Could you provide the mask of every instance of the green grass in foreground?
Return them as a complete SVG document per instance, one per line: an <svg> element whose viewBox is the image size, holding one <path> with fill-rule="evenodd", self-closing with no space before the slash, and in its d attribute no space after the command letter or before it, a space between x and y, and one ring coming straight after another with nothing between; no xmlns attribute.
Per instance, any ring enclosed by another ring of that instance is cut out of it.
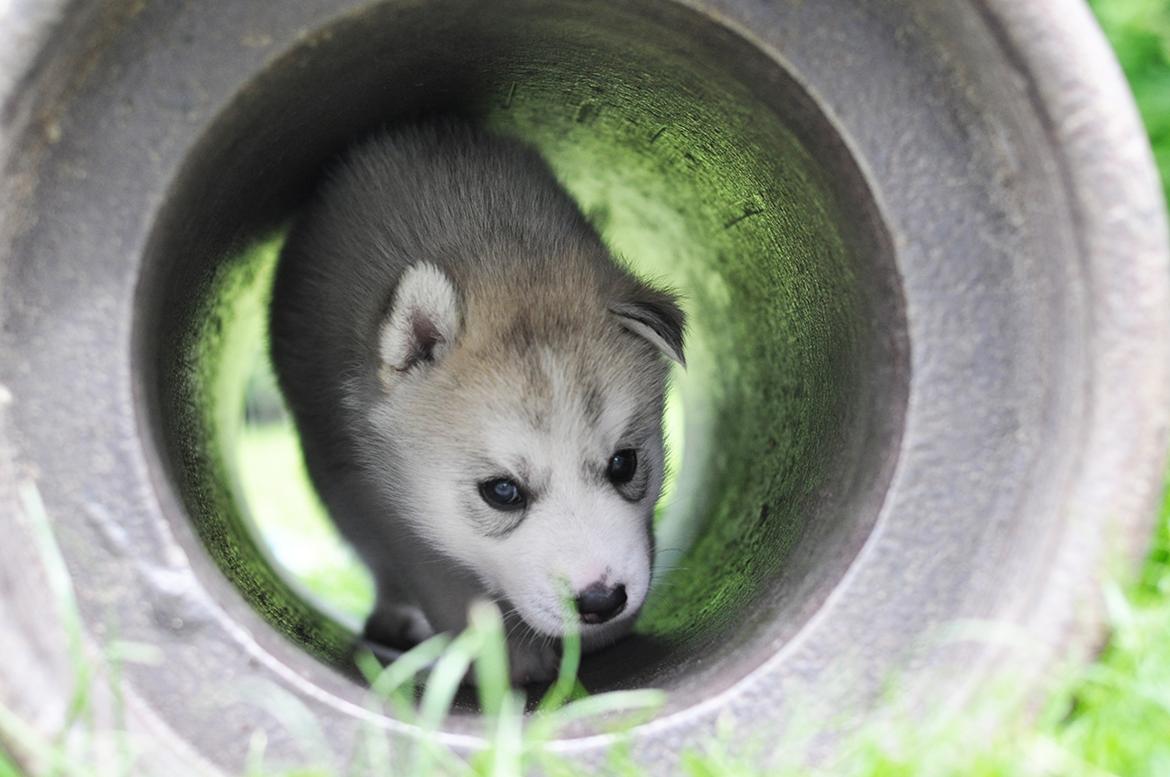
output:
<svg viewBox="0 0 1170 777"><path fill-rule="evenodd" d="M1037 716L992 695L959 719L888 721L862 729L825 773L847 777L895 777L917 775L970 775L974 777L1064 777L1068 775L1156 776L1170 774L1170 499L1162 511L1157 546L1141 580L1128 591L1110 590L1113 641L1100 662L1068 678ZM583 772L547 751L545 744L572 722L595 718L620 735L635 725L664 701L659 691L629 691L573 698L580 646L569 639L559 678L538 712L525 720L519 695L508 687L502 623L495 608L486 604L475 611L471 629L454 639L437 636L385 669L370 657L360 663L371 684L368 707L414 723L423 734L416 745L389 752L382 732L371 725L352 752L335 752L301 702L277 687L259 685L241 690L288 728L303 746L305 762L292 770L274 767L265 760L265 739L254 735L247 777L422 775L516 776L536 770L565 777ZM69 725L58 737L42 737L0 705L0 738L14 753L43 767L36 772L67 777L144 774L135 758L150 744L132 740L115 726L98 726L90 709L105 695L118 696L119 667L130 661L153 661L149 647L115 643L101 657L74 651L77 691ZM465 762L425 734L439 729L460 680L470 668L475 672L488 735L485 750ZM725 732L683 754L684 772L695 777L809 774L798 766L803 751L799 739L786 742L785 763L766 771L752 768L733 755L734 732ZM21 490L27 519L38 527L47 567L63 570L38 493L30 482ZM60 575L53 588L70 634L81 633L69 581ZM634 776L641 774L619 745L607 773ZM420 702L413 703L417 673L428 666L431 672ZM0 777L19 774L12 759L0 752ZM971 726L973 716L995 725Z"/></svg>

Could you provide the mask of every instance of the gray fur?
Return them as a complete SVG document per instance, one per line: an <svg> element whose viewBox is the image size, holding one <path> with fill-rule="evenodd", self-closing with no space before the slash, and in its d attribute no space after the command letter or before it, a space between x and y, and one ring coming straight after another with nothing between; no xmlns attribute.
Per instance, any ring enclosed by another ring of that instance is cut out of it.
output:
<svg viewBox="0 0 1170 777"><path fill-rule="evenodd" d="M471 598L492 597L531 615L509 644L516 679L545 679L551 671L549 636L548 603L548 568L571 579L574 544L603 575L631 574L648 585L650 517L662 480L661 414L668 357L682 361L683 316L671 294L647 286L617 264L538 154L527 146L454 124L427 124L380 135L351 151L295 224L282 253L273 293L270 325L273 363L301 435L310 475L339 528L371 568L378 583L379 601L367 627L377 637L418 639L420 618L405 605L419 605L428 625L438 631L462 628ZM402 278L429 264L454 287L456 311L437 327L408 310L406 331L426 334L424 351L405 351L400 365L383 363ZM523 515L493 510L477 496L476 484L503 471L522 477L534 496ZM643 471L619 493L603 477L606 458L621 447L636 448ZM612 641L630 626L636 607L619 622L584 629L586 648ZM519 573L494 557L513 558Z"/></svg>

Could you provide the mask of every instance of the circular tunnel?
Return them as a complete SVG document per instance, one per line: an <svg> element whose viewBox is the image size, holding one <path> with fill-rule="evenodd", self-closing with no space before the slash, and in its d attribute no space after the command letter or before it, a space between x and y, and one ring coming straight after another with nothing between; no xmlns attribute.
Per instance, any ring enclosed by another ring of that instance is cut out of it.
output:
<svg viewBox="0 0 1170 777"><path fill-rule="evenodd" d="M21 17L29 67L5 87L3 266L3 326L0 480L6 498L36 485L72 576L86 633L99 640L108 630L161 647L163 664L127 667L127 683L172 758L202 758L228 771L244 763L247 730L265 729L271 752L292 757L293 736L242 698L240 681L260 676L296 695L337 741L350 741L370 718L352 662L354 630L282 572L255 526L241 481L239 445L247 387L263 343L269 284L280 235L344 149L373 131L430 116L454 116L537 146L610 247L637 271L681 290L689 321L688 370L673 375L675 473L657 515L658 581L634 635L584 660L581 677L587 689L664 688L667 704L634 734L636 756L669 770L668 754L729 716L747 731L767 732L798 715L846 730L871 714L892 676L920 709L960 705L978 684L1000 670L1027 673L1058 652L1083 653L1097 640L1101 576L1143 546L1161 470L1168 409L1166 236L1156 184L1127 96L1085 11L1044 20L1006 2L861 4L839 0L760 7L745 2L308 2L269 8L219 0L194 7L93 3L62 19ZM988 621L1026 634L1026 651L947 632L953 624ZM480 721L470 712L449 718L442 735L456 748L473 747ZM33 588L0 606L40 641ZM565 752L600 760L605 737L585 728L559 743ZM1103 66L1069 76L1054 51L1066 44ZM11 682L16 707L45 710L49 702ZM376 717L394 736L411 736L409 724ZM26 644L29 662L48 665L53 653ZM38 562L0 550L0 558L34 571Z"/></svg>
<svg viewBox="0 0 1170 777"><path fill-rule="evenodd" d="M381 126L428 115L455 113L538 146L613 249L643 273L681 290L689 315L688 370L673 377L685 421L675 490L664 500L658 524L663 576L635 638L585 662L584 679L591 688L674 685L690 688L702 655L734 645L739 663L753 660L753 643L790 637L833 589L873 527L896 458L907 388L905 324L889 239L868 188L833 127L782 69L728 33L700 26L684 48L675 30L692 19L646 19L615 8L580 14L561 8L468 12L458 24L432 10L410 16L385 6L336 23L273 63L209 130L189 156L157 224L147 260L152 269L140 289L144 338L139 356L170 466L200 536L220 567L276 626L333 660L345 662L350 641L275 583L247 532L246 505L232 486L238 415L251 353L261 346L274 251L237 251L279 228L347 144ZM691 689L698 695L737 679L730 662ZM407 40L433 40L431 47L403 55ZM762 80L771 85L765 96L749 87Z"/></svg>

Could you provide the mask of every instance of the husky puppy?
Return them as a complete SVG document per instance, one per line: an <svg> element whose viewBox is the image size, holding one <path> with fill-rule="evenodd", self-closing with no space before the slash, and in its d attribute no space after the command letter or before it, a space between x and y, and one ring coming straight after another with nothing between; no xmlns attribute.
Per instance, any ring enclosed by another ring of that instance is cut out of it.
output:
<svg viewBox="0 0 1170 777"><path fill-rule="evenodd" d="M270 325L272 357L282 389L299 429L310 476L339 529L371 569L377 584L377 603L365 626L367 639L404 648L436 631L456 632L465 626L469 604L480 597L497 601L505 613L513 681L541 681L555 676L567 602L572 601L586 651L610 643L629 630L649 590L653 550L651 514L663 480L662 412L668 360L683 363L684 316L674 296L640 281L617 263L535 150L455 123L431 123L384 133L351 151L293 226L281 256L272 299Z"/></svg>

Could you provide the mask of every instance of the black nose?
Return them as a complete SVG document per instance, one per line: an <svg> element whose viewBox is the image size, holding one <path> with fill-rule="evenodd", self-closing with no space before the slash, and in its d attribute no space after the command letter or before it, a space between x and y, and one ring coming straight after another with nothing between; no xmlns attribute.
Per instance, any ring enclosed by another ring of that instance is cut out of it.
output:
<svg viewBox="0 0 1170 777"><path fill-rule="evenodd" d="M599 583L594 583L586 588L576 599L576 606L583 622L589 624L597 624L605 622L613 618L624 609L627 601L626 590L624 584L619 584L611 588Z"/></svg>

